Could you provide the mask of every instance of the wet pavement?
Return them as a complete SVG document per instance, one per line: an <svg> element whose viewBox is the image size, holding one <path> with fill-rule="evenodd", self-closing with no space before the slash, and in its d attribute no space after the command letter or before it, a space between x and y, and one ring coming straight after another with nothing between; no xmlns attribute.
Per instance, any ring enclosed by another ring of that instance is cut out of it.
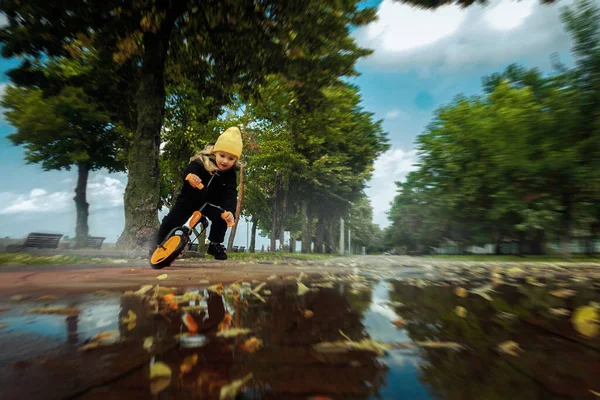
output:
<svg viewBox="0 0 600 400"><path fill-rule="evenodd" d="M21 297L0 296L0 399L193 399L216 398L274 399L532 399L597 398L600 394L600 345L598 307L600 302L599 269L578 268L438 266L413 267L373 265L319 273L298 271L216 286L217 281L201 284L173 285L170 278L154 281L125 292L118 289L42 296L22 290Z"/></svg>

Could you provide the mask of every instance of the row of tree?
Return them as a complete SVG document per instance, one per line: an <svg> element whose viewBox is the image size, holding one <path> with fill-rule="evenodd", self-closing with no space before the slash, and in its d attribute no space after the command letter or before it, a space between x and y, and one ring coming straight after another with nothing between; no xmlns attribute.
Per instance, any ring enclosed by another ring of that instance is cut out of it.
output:
<svg viewBox="0 0 600 400"><path fill-rule="evenodd" d="M118 244L126 248L145 247L152 242L158 225L157 212L163 206L169 206L180 190L180 172L194 152L213 141L226 126L243 125L246 144L244 172L247 184L243 211L262 231L271 232L272 244L288 230L294 239L303 239L303 251L310 251L312 239L317 250L332 248L335 224L355 204L364 204L362 190L371 173L373 160L389 147L379 122L360 106L360 93L346 79L356 75L355 62L371 52L357 46L349 31L375 20L375 9L353 1L316 0L304 1L164 1L160 0L81 2L47 1L40 5L8 0L1 5L8 22L0 31L3 57L18 57L23 62L8 73L12 83L1 102L7 118L17 131L8 137L17 145L24 145L28 162L41 163L45 170L78 168L76 196L78 246L84 246L88 235L87 173L100 168L129 173L124 199L125 227Z"/></svg>
<svg viewBox="0 0 600 400"><path fill-rule="evenodd" d="M548 77L536 70L512 65L506 71L483 78L483 95L468 98L461 96L437 111L434 119L417 141L420 158L417 171L410 173L405 182L398 182L398 192L389 215L392 225L385 234L389 246L402 246L411 251L421 252L450 242L462 246L495 243L498 253L503 242L513 241L518 243L519 253L542 253L548 240L559 240L565 253L573 236L587 237L588 251L593 251L593 241L600 233L600 10L590 1L584 0L562 11L562 20L574 43L575 66L571 70L555 62L555 72Z"/></svg>

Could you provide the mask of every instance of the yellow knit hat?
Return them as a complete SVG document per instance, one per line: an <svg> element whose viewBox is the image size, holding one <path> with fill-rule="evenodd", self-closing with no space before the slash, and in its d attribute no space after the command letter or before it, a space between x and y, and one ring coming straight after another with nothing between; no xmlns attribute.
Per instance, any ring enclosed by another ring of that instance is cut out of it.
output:
<svg viewBox="0 0 600 400"><path fill-rule="evenodd" d="M213 153L221 151L231 154L239 158L241 156L243 147L242 139L240 130L236 127L231 127L226 130L220 135L215 144L213 149Z"/></svg>

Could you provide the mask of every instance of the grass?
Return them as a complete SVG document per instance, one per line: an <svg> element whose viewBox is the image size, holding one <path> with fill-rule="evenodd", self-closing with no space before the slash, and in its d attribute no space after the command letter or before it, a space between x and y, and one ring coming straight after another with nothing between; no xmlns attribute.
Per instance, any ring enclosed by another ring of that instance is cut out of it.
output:
<svg viewBox="0 0 600 400"><path fill-rule="evenodd" d="M589 262L600 263L600 255L590 256L575 254L577 255L572 255L568 258L565 258L559 255L530 255L521 257L510 255L439 255L423 256L425 257L443 260L457 261L498 262L548 262Z"/></svg>
<svg viewBox="0 0 600 400"><path fill-rule="evenodd" d="M110 263L110 259L106 258L100 258L88 257L73 255L37 256L25 253L0 253L0 265L31 265L54 264L82 264Z"/></svg>
<svg viewBox="0 0 600 400"><path fill-rule="evenodd" d="M273 253L269 252L247 253L238 253L228 252L227 254L229 259L236 260L249 261L272 260L304 260L308 261L313 260L323 260L341 256L338 254L308 254L300 253L278 252Z"/></svg>

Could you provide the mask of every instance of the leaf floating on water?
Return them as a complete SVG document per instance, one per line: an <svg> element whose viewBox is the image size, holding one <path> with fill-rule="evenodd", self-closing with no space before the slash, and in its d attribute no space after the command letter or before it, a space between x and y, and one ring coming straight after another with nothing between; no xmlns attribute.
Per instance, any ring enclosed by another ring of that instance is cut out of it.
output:
<svg viewBox="0 0 600 400"><path fill-rule="evenodd" d="M570 315L571 313L568 309L562 308L550 308L548 311L553 315L562 317Z"/></svg>
<svg viewBox="0 0 600 400"><path fill-rule="evenodd" d="M457 315L462 318L466 318L468 312L464 307L460 306L456 306L455 311L456 315Z"/></svg>
<svg viewBox="0 0 600 400"><path fill-rule="evenodd" d="M150 371L150 388L151 394L155 395L159 393L168 387L171 381L171 377L172 373L168 365L161 362L156 362L151 364Z"/></svg>
<svg viewBox="0 0 600 400"><path fill-rule="evenodd" d="M468 292L465 288L459 287L457 287L454 292L458 296L464 298L468 296Z"/></svg>
<svg viewBox="0 0 600 400"><path fill-rule="evenodd" d="M250 329L240 328L233 328L231 329L227 329L217 333L216 336L220 337L229 338L244 335L250 333L251 331Z"/></svg>
<svg viewBox="0 0 600 400"><path fill-rule="evenodd" d="M597 336L600 330L600 317L597 311L594 307L588 306L580 306L573 314L572 319L572 323L576 330L581 334L587 337L593 337Z"/></svg>
<svg viewBox="0 0 600 400"><path fill-rule="evenodd" d="M503 352L512 356L518 357L519 356L518 352L523 352L524 350L520 348L519 344L513 341L507 341L498 345L498 349Z"/></svg>
<svg viewBox="0 0 600 400"><path fill-rule="evenodd" d="M359 342L349 340L345 341L327 342L323 342L313 345L314 350L323 353L337 353L351 351L365 351L372 352L378 355L385 355L391 346L375 341L368 339L364 339Z"/></svg>
<svg viewBox="0 0 600 400"><path fill-rule="evenodd" d="M143 296L155 286L151 285L143 285L138 290L134 292L134 294L139 296ZM156 279L160 279L162 278L158 278ZM163 277L162 279L164 279Z"/></svg>
<svg viewBox="0 0 600 400"><path fill-rule="evenodd" d="M220 283L207 287L207 290L216 294L221 295L222 293L223 288L223 284L221 283Z"/></svg>
<svg viewBox="0 0 600 400"><path fill-rule="evenodd" d="M244 342L241 347L241 350L250 353L250 354L254 353L259 350L262 345L262 341L255 337L251 337Z"/></svg>
<svg viewBox="0 0 600 400"><path fill-rule="evenodd" d="M164 274L157 276L158 281L159 280L163 280L167 279L168 275L169 274Z"/></svg>
<svg viewBox="0 0 600 400"><path fill-rule="evenodd" d="M250 373L243 378L234 381L229 384L222 387L220 391L220 400L234 399L241 388L249 382L253 378L253 374Z"/></svg>
<svg viewBox="0 0 600 400"><path fill-rule="evenodd" d="M400 318L393 321L392 320L392 324L398 328L398 329L403 328L406 323L406 321L404 319Z"/></svg>
<svg viewBox="0 0 600 400"><path fill-rule="evenodd" d="M57 299L57 296L51 295L43 295L45 296L41 296L36 300L41 302L48 301L53 301Z"/></svg>
<svg viewBox="0 0 600 400"><path fill-rule="evenodd" d="M307 286L300 282L297 282L297 289L298 287L297 294L299 296L301 296L305 294L310 290Z"/></svg>
<svg viewBox="0 0 600 400"><path fill-rule="evenodd" d="M66 315L71 316L78 315L80 311L78 308L72 307L43 307L39 308L34 308L27 310L28 313L49 314L55 314Z"/></svg>
<svg viewBox="0 0 600 400"><path fill-rule="evenodd" d="M152 337L146 337L143 343L143 348L149 352L150 352L153 346L154 338Z"/></svg>
<svg viewBox="0 0 600 400"><path fill-rule="evenodd" d="M562 298L565 299L573 296L577 293L573 290L569 289L558 289L551 292L549 293L552 295L556 297Z"/></svg>
<svg viewBox="0 0 600 400"><path fill-rule="evenodd" d="M185 357L180 366L180 374L182 375L190 372L197 363L198 361L198 356L197 354L193 354L186 357Z"/></svg>

